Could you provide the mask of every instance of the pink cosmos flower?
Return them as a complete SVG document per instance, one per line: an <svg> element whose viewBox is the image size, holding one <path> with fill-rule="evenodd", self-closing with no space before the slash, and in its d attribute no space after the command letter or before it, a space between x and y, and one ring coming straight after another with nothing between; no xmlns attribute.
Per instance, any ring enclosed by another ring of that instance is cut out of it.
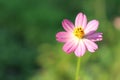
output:
<svg viewBox="0 0 120 80"><path fill-rule="evenodd" d="M101 41L102 39L102 33L98 32L95 31L98 29L99 22L96 20L92 20L87 23L87 18L85 14L81 13L79 13L76 17L75 21L75 25L70 21L66 19L65 18L62 22L62 25L65 30L65 31L58 32L56 35L56 39L57 41L65 43L63 47L63 49L66 53L70 54L68 53L74 52L76 56L78 56L79 57L84 55L87 50L90 52L95 52L96 49L98 49L98 47L96 43L94 42Z"/></svg>

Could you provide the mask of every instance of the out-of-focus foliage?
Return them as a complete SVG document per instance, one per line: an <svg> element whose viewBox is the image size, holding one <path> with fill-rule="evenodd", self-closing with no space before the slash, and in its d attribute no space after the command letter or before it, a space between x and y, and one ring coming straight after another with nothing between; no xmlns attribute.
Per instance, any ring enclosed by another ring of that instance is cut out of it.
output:
<svg viewBox="0 0 120 80"><path fill-rule="evenodd" d="M80 12L82 12L86 14L88 18L88 21L92 19L96 19L100 21L100 25L98 30L99 32L103 32L103 41L98 43L99 47L99 48L96 52L92 54L88 52L84 55L86 56L81 57L81 63L80 76L81 80L120 80L120 44L120 36L119 38L120 32L120 26L115 26L114 22L115 18L119 17L120 15L120 0L65 0L0 0L0 80L74 80L76 65L77 58L73 53L69 55L62 51L62 47L63 45L62 43L58 43L55 39L55 34L63 29L61 25L61 21L65 18L67 18L74 22L75 16Z"/></svg>

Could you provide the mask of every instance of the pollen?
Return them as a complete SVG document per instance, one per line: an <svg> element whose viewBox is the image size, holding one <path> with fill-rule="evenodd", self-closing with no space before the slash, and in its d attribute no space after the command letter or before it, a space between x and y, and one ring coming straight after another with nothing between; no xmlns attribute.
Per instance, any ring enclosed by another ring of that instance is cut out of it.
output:
<svg viewBox="0 0 120 80"><path fill-rule="evenodd" d="M74 28L73 34L78 38L80 39L84 37L84 31L81 27L78 27Z"/></svg>

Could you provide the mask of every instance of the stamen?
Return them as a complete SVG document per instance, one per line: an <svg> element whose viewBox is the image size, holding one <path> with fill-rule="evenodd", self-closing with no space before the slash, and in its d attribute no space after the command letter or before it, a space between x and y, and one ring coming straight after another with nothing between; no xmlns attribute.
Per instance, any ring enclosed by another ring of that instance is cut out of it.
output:
<svg viewBox="0 0 120 80"><path fill-rule="evenodd" d="M84 30L80 27L74 28L74 32L73 30L74 35L80 39L84 37Z"/></svg>

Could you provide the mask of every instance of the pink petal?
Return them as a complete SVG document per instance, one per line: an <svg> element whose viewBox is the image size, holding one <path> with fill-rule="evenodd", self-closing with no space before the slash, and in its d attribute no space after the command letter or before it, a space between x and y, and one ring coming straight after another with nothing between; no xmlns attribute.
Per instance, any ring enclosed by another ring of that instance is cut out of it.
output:
<svg viewBox="0 0 120 80"><path fill-rule="evenodd" d="M72 22L66 19L65 18L62 22L62 25L65 30L71 32L69 31L73 31L74 26Z"/></svg>
<svg viewBox="0 0 120 80"><path fill-rule="evenodd" d="M82 27L84 29L86 27L87 21L86 15L82 14L84 13L80 13L76 16L75 23L75 27Z"/></svg>
<svg viewBox="0 0 120 80"><path fill-rule="evenodd" d="M71 34L67 32L58 32L56 35L56 40L60 42L66 42L71 38Z"/></svg>
<svg viewBox="0 0 120 80"><path fill-rule="evenodd" d="M84 55L86 50L86 49L85 45L82 40L80 40L78 45L75 51L75 55L79 57Z"/></svg>
<svg viewBox="0 0 120 80"><path fill-rule="evenodd" d="M92 31L96 31L98 28L99 22L97 20L93 20L91 21L87 24L87 25L85 29L85 34L87 34Z"/></svg>
<svg viewBox="0 0 120 80"><path fill-rule="evenodd" d="M96 42L97 41L101 41L102 39L102 33L93 33L88 35L87 34L86 38L92 41Z"/></svg>
<svg viewBox="0 0 120 80"><path fill-rule="evenodd" d="M71 40L70 40L64 44L63 49L66 53L70 53L74 51L78 44L78 41L77 41L73 39Z"/></svg>
<svg viewBox="0 0 120 80"><path fill-rule="evenodd" d="M95 52L96 48L97 50L98 48L97 44L92 41L88 40L89 39L85 39L83 40L86 46L88 51L93 52Z"/></svg>

